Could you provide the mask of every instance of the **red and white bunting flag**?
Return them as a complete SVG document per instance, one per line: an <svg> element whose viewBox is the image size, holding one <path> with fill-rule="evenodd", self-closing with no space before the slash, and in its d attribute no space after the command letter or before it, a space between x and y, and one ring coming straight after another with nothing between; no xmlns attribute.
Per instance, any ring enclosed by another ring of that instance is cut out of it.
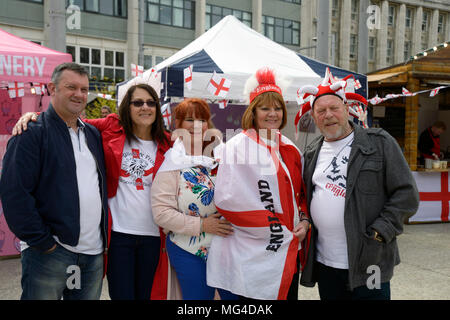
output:
<svg viewBox="0 0 450 320"><path fill-rule="evenodd" d="M228 100L223 99L225 100L221 100L217 103L219 103L219 107L220 109L224 109L226 108L228 104Z"/></svg>
<svg viewBox="0 0 450 320"><path fill-rule="evenodd" d="M441 86L436 88L432 90L431 89L430 96L431 97L433 97L437 95L441 89L445 88L445 86Z"/></svg>
<svg viewBox="0 0 450 320"><path fill-rule="evenodd" d="M102 93L98 93L97 95L102 98L110 100L111 98L112 100L112 95Z"/></svg>
<svg viewBox="0 0 450 320"><path fill-rule="evenodd" d="M32 84L35 90L34 90L34 94L39 95L44 95L45 93L45 85L44 83L34 82ZM33 91L31 91L32 92L33 94Z"/></svg>
<svg viewBox="0 0 450 320"><path fill-rule="evenodd" d="M304 104L304 100L301 94L300 93L300 89L297 90L296 100L299 106L303 104Z"/></svg>
<svg viewBox="0 0 450 320"><path fill-rule="evenodd" d="M226 97L230 89L231 83L232 81L223 77L219 75L214 71L213 75L210 80L208 84L207 89L211 94L219 97L224 98Z"/></svg>
<svg viewBox="0 0 450 320"><path fill-rule="evenodd" d="M131 66L131 70L132 74L134 77L141 76L142 76L144 71L144 67L142 66L136 65L132 63Z"/></svg>
<svg viewBox="0 0 450 320"><path fill-rule="evenodd" d="M361 88L362 86L359 80L355 80L354 82L354 86L355 90L357 90Z"/></svg>
<svg viewBox="0 0 450 320"><path fill-rule="evenodd" d="M412 93L408 90L406 88L402 87L402 92L403 96L415 96L416 94L417 93Z"/></svg>
<svg viewBox="0 0 450 320"><path fill-rule="evenodd" d="M170 129L171 123L172 118L170 105L170 101L165 104L161 106L161 112L163 117L164 123L167 129Z"/></svg>
<svg viewBox="0 0 450 320"><path fill-rule="evenodd" d="M184 69L184 81L189 91L192 90L192 75L193 65L191 64L190 66Z"/></svg>
<svg viewBox="0 0 450 320"><path fill-rule="evenodd" d="M22 97L25 95L24 84L23 82L8 82L8 91L10 98L13 98Z"/></svg>
<svg viewBox="0 0 450 320"><path fill-rule="evenodd" d="M375 97L369 100L371 104L376 105L380 103L381 103L387 99L385 99L379 98L377 94Z"/></svg>

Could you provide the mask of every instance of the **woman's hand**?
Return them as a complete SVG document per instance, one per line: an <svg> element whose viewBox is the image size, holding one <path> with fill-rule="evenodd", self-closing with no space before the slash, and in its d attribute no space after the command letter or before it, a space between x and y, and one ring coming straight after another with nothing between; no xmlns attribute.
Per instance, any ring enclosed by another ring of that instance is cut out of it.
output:
<svg viewBox="0 0 450 320"><path fill-rule="evenodd" d="M298 238L300 242L304 240L304 238L305 238L310 226L310 223L306 220L302 220L304 221L299 222L294 228L293 232L296 237L298 237Z"/></svg>
<svg viewBox="0 0 450 320"><path fill-rule="evenodd" d="M12 131L12 134L13 136L20 135L22 132L27 130L27 124L31 121L36 121L37 119L37 114L34 112L27 112L18 120L14 127Z"/></svg>
<svg viewBox="0 0 450 320"><path fill-rule="evenodd" d="M216 213L211 215L206 218L201 218L203 219L202 230L200 231L213 234L225 237L232 234L233 233L233 229L230 222L224 219L221 219L221 215L220 213Z"/></svg>

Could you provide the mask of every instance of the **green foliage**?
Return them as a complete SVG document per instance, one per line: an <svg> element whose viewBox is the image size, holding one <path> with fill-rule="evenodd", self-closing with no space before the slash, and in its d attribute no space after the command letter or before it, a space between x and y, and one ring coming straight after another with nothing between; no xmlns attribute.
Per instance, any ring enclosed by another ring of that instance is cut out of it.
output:
<svg viewBox="0 0 450 320"><path fill-rule="evenodd" d="M101 118L101 108L106 105L110 108L113 113L117 113L116 101L114 100L116 92L114 91L108 91L107 87L100 88L100 90L97 85L96 88L96 94L99 94L98 93L111 95L113 100L110 100L99 97L94 100L86 106L86 117L89 119Z"/></svg>

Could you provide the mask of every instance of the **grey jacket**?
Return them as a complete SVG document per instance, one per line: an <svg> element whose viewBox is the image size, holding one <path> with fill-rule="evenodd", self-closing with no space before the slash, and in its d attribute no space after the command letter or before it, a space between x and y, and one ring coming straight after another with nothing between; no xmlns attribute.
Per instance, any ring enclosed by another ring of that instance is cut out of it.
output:
<svg viewBox="0 0 450 320"><path fill-rule="evenodd" d="M382 129L371 128L366 130L357 125L350 123L354 128L354 137L348 165L347 176L344 221L347 241L349 269L349 286L352 291L356 287L366 285L368 278L373 275L373 271L367 268L372 265L378 266L381 272L380 283L387 282L392 278L394 266L400 263L399 255L396 237L402 233L404 220L416 213L419 203L419 195L415 181L399 146L393 137ZM313 141L306 149L304 155L304 177L307 193L307 205L309 210L314 189L312 178L323 141L323 135ZM315 256L315 244L318 232L312 220L311 237L311 242L305 266L301 276L300 283L305 286L312 287L317 281L314 268ZM386 242L380 242L373 239L374 233L373 229L378 231Z"/></svg>

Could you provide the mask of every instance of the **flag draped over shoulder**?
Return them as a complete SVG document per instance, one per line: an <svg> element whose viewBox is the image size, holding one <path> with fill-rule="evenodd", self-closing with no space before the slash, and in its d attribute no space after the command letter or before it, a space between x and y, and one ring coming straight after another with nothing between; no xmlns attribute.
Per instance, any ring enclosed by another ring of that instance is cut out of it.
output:
<svg viewBox="0 0 450 320"><path fill-rule="evenodd" d="M253 129L238 134L226 143L221 158L216 182L215 201L218 212L233 224L234 233L226 238L217 236L213 238L207 264L207 282L209 286L221 288L243 296L258 299L285 299L297 268L296 264L299 242L291 231L298 221L298 206L306 213L306 202L301 201L302 185L302 168L300 152L290 140L279 134L280 144L267 146L265 141L258 136ZM283 163L279 162L282 155ZM305 204L303 209L300 202Z"/></svg>

